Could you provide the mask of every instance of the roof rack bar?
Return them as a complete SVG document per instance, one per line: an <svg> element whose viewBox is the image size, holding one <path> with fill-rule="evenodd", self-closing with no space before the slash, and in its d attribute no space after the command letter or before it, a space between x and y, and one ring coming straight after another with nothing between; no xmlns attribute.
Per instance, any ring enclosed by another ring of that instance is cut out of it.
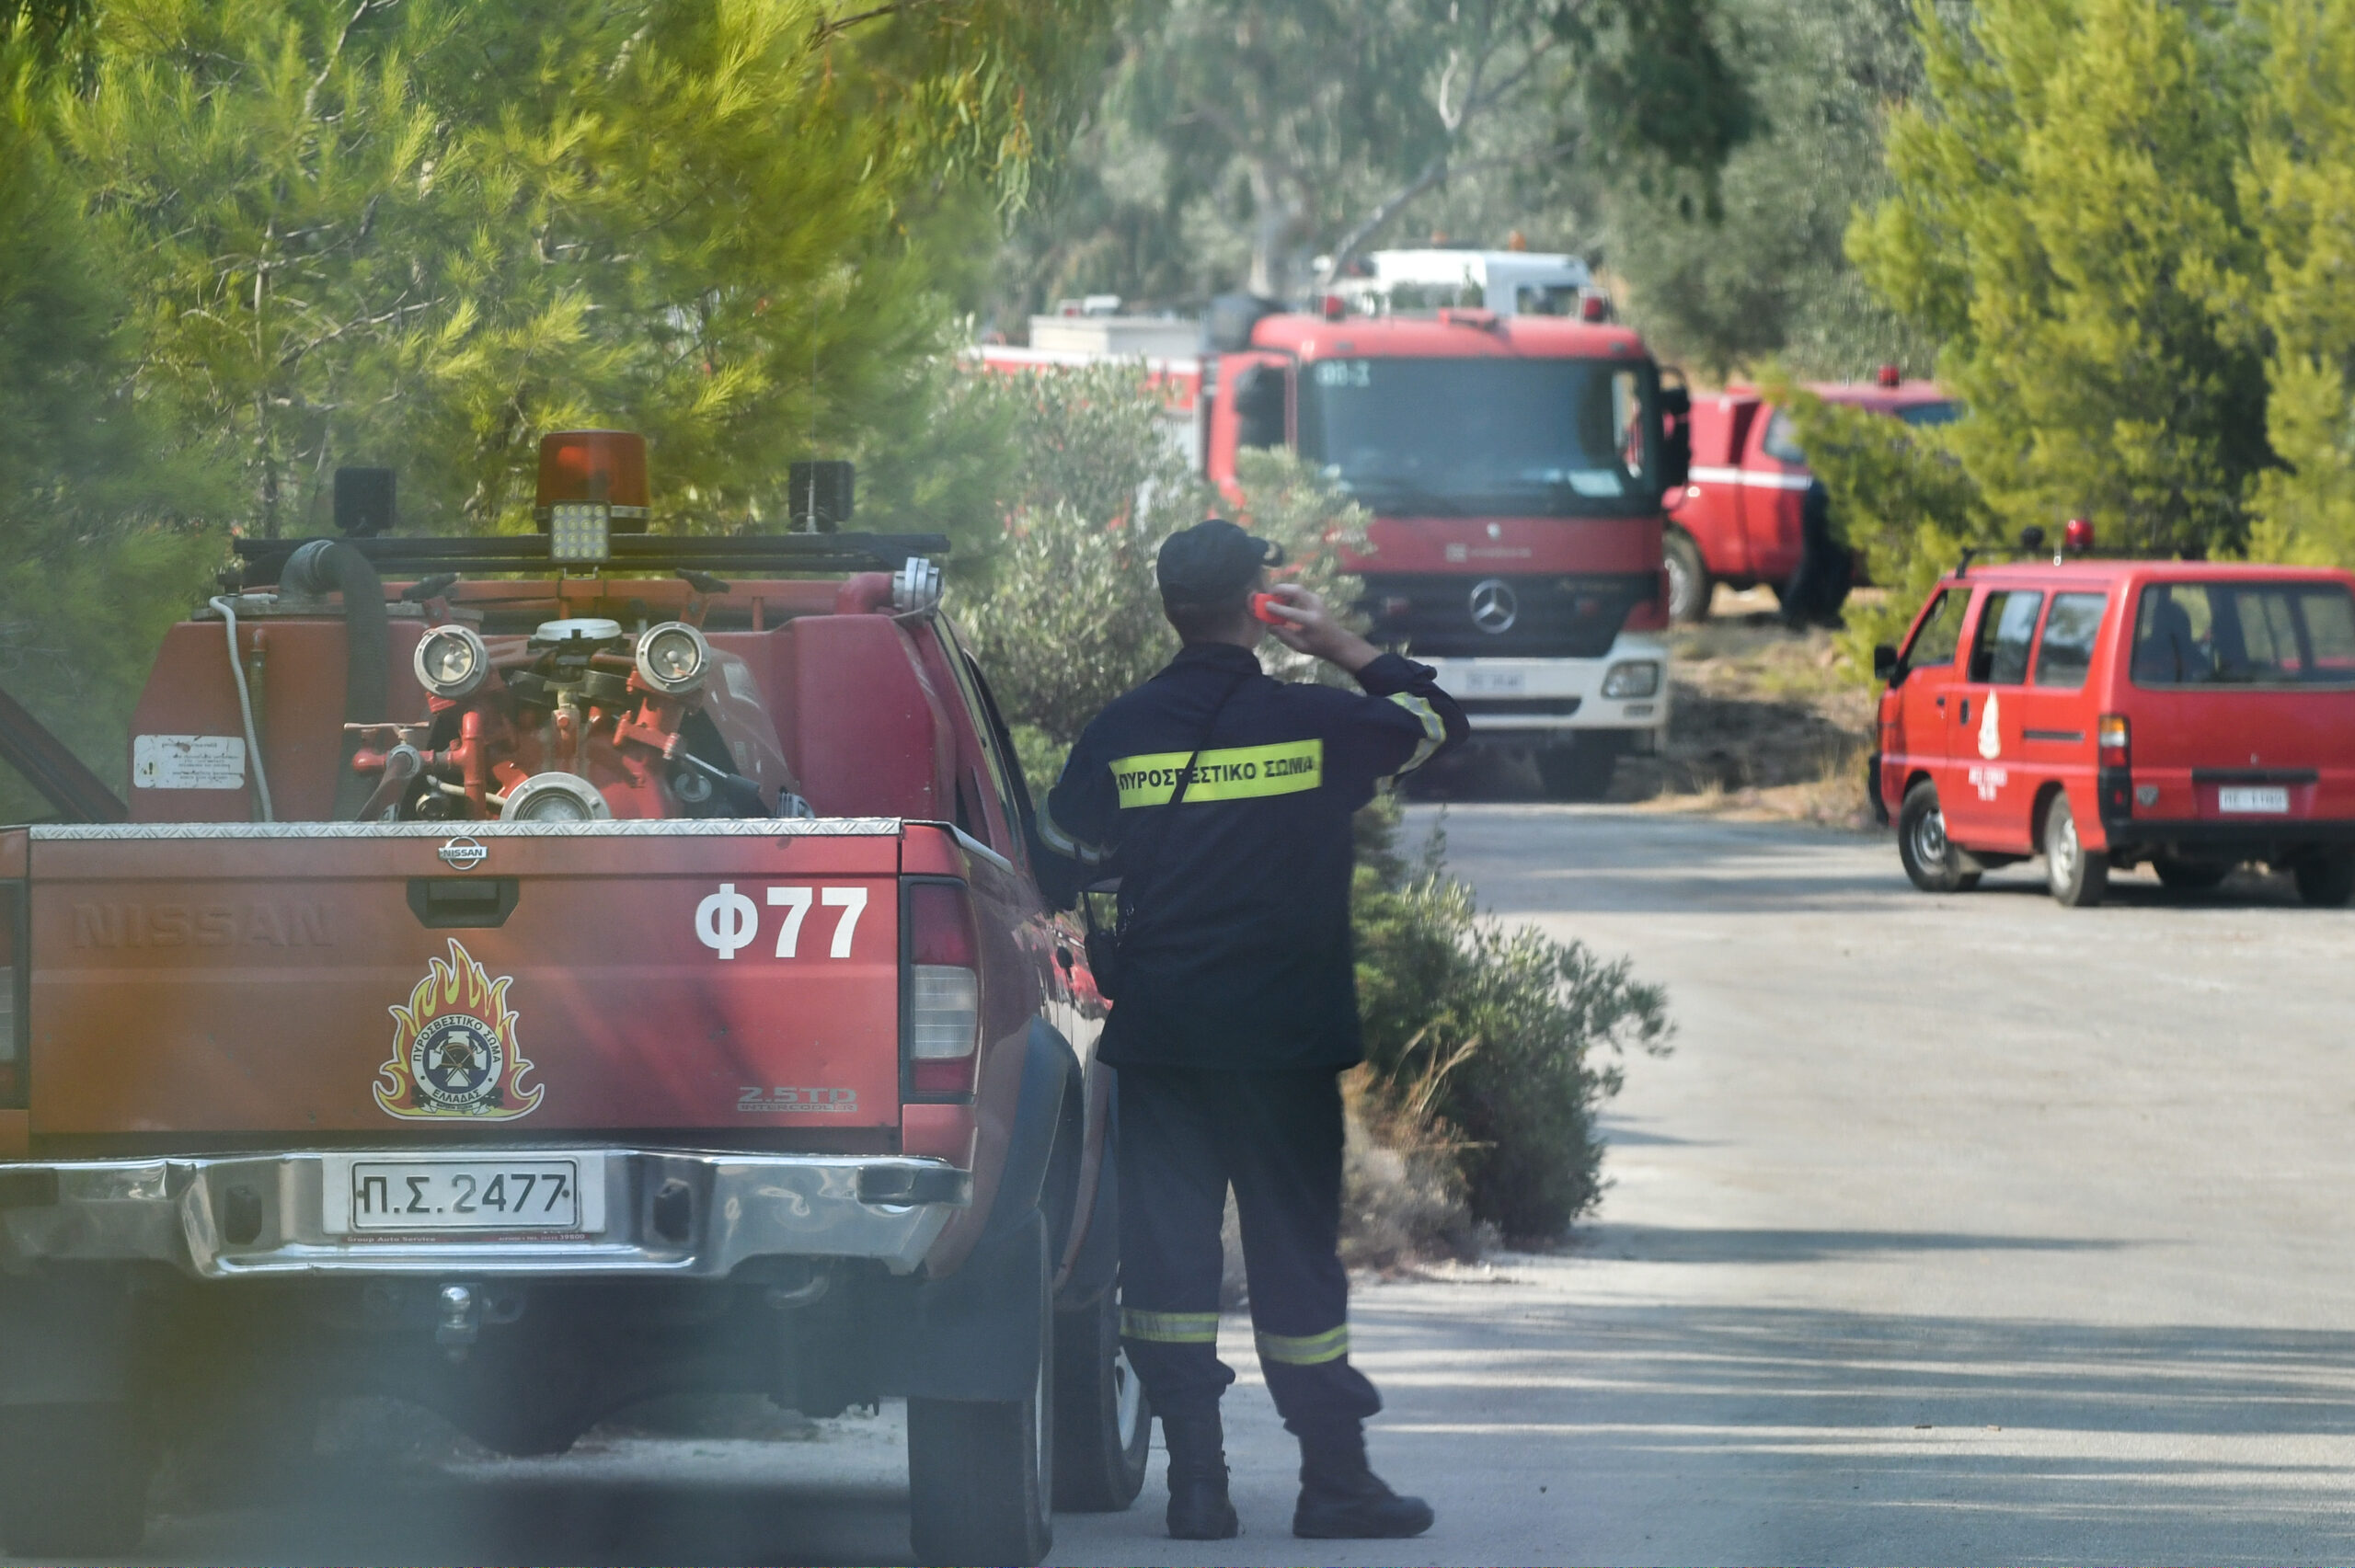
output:
<svg viewBox="0 0 2355 1568"><path fill-rule="evenodd" d="M619 535L611 540L611 558L595 568L610 572L667 572L683 567L711 571L825 574L897 570L911 556L936 557L951 553L950 540L937 533L884 534L845 532L729 536ZM556 570L546 534L352 538L342 541L362 554L382 572L461 570L488 573ZM305 540L239 538L233 543L250 585L276 582L286 560ZM568 562L566 568L579 573L587 567Z"/></svg>

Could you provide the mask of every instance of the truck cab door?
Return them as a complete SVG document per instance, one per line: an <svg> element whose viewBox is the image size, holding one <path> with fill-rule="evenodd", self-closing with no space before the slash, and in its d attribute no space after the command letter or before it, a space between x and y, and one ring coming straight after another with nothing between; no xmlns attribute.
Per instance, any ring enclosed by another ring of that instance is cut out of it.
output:
<svg viewBox="0 0 2355 1568"><path fill-rule="evenodd" d="M1970 596L1968 586L1957 585L1941 589L1920 613L1892 676L1893 722L1883 738L1884 771L1890 785L1883 792L1892 814L1901 801L1907 781L1916 773L1928 773L1944 796L1947 784L1943 775L1947 751L1959 635Z"/></svg>
<svg viewBox="0 0 2355 1568"><path fill-rule="evenodd" d="M1752 422L1753 441L1743 458L1740 491L1744 531L1748 543L1752 571L1757 579L1780 587L1796 571L1800 559L1803 499L1812 479L1787 411L1773 407Z"/></svg>
<svg viewBox="0 0 2355 1568"><path fill-rule="evenodd" d="M2029 815L2034 785L2023 754L2029 656L2046 596L2039 589L1994 589L1982 592L1968 641L1969 652L1950 702L1948 782L1940 790L1949 837L1968 848L2019 853L2031 852Z"/></svg>

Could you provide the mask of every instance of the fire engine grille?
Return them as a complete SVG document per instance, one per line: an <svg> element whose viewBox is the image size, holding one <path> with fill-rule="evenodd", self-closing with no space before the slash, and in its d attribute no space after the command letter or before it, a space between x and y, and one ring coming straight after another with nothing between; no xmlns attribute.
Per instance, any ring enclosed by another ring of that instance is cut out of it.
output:
<svg viewBox="0 0 2355 1568"><path fill-rule="evenodd" d="M1373 618L1373 640L1426 657L1600 658L1608 652L1631 610L1657 593L1657 578L1653 574L1483 576L1469 574L1369 575L1363 606Z"/></svg>

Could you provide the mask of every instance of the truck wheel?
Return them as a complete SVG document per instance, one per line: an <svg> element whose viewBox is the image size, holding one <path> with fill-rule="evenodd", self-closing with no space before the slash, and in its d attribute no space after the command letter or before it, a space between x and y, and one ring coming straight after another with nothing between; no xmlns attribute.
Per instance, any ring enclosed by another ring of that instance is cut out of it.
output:
<svg viewBox="0 0 2355 1568"><path fill-rule="evenodd" d="M1591 742L1584 742L1568 747L1550 747L1539 751L1535 760L1540 779L1549 798L1568 802L1591 802L1603 800L1613 780L1618 755L1614 748Z"/></svg>
<svg viewBox="0 0 2355 1568"><path fill-rule="evenodd" d="M1053 1542L1050 1503L1053 1493L1055 1365L1051 1304L1039 1312L1040 1356L1038 1379L1028 1397L1014 1402L971 1402L911 1398L907 1406L912 1543L919 1564L1037 1564ZM1039 1300L1051 1304L1043 1247Z"/></svg>
<svg viewBox="0 0 2355 1568"><path fill-rule="evenodd" d="M2083 847L2066 795L2056 795L2047 811L2043 834L2048 886L2053 897L2066 908L2085 908L2099 904L2106 892L2109 868L2107 857L2089 853Z"/></svg>
<svg viewBox="0 0 2355 1568"><path fill-rule="evenodd" d="M1979 883L1980 873L1963 871L1960 853L1947 838L1942 811L1934 784L1924 779L1911 787L1902 799L1897 819L1897 834L1901 864L1913 884L1924 892L1946 893L1970 890Z"/></svg>
<svg viewBox="0 0 2355 1568"><path fill-rule="evenodd" d="M1054 1506L1058 1511L1093 1513L1127 1510L1142 1491L1146 1476L1152 1425L1152 1408L1120 1342L1118 1291L1107 1288L1095 1304L1080 1310L1057 1314L1056 1335Z"/></svg>
<svg viewBox="0 0 2355 1568"><path fill-rule="evenodd" d="M2171 856L2158 856L2154 863L2154 870L2163 886L2173 891L2192 893L2210 891L2219 887L2232 869L2231 865L2204 862L2181 860Z"/></svg>
<svg viewBox="0 0 2355 1568"><path fill-rule="evenodd" d="M14 1554L37 1557L86 1556L129 1551L143 1539L153 1457L146 1426L128 1402L109 1402L12 1406L0 1411L0 1535Z"/></svg>
<svg viewBox="0 0 2355 1568"><path fill-rule="evenodd" d="M1679 624L1697 624L1708 618L1715 584L1696 544L1685 531L1671 526L1663 532L1663 558L1669 578L1669 616Z"/></svg>
<svg viewBox="0 0 2355 1568"><path fill-rule="evenodd" d="M2355 853L2341 851L2318 853L2300 860L2293 868L2293 879L2302 902L2313 907L2343 908L2355 894Z"/></svg>

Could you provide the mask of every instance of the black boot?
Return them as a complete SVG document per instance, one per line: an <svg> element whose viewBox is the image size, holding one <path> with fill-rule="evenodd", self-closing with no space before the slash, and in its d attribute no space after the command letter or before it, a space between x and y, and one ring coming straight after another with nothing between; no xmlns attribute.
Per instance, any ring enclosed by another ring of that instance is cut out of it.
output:
<svg viewBox="0 0 2355 1568"><path fill-rule="evenodd" d="M1434 1523L1434 1511L1419 1498L1397 1495L1369 1470L1361 1425L1350 1423L1299 1431L1303 1452L1302 1488L1293 1520L1293 1535L1308 1539L1402 1539L1419 1536Z"/></svg>
<svg viewBox="0 0 2355 1568"><path fill-rule="evenodd" d="M1170 1497L1166 1519L1171 1539L1210 1540L1232 1539L1239 1533L1239 1521L1228 1495L1228 1472L1223 1449L1223 1430L1215 1404L1206 1411L1160 1413L1168 1454L1167 1482Z"/></svg>

